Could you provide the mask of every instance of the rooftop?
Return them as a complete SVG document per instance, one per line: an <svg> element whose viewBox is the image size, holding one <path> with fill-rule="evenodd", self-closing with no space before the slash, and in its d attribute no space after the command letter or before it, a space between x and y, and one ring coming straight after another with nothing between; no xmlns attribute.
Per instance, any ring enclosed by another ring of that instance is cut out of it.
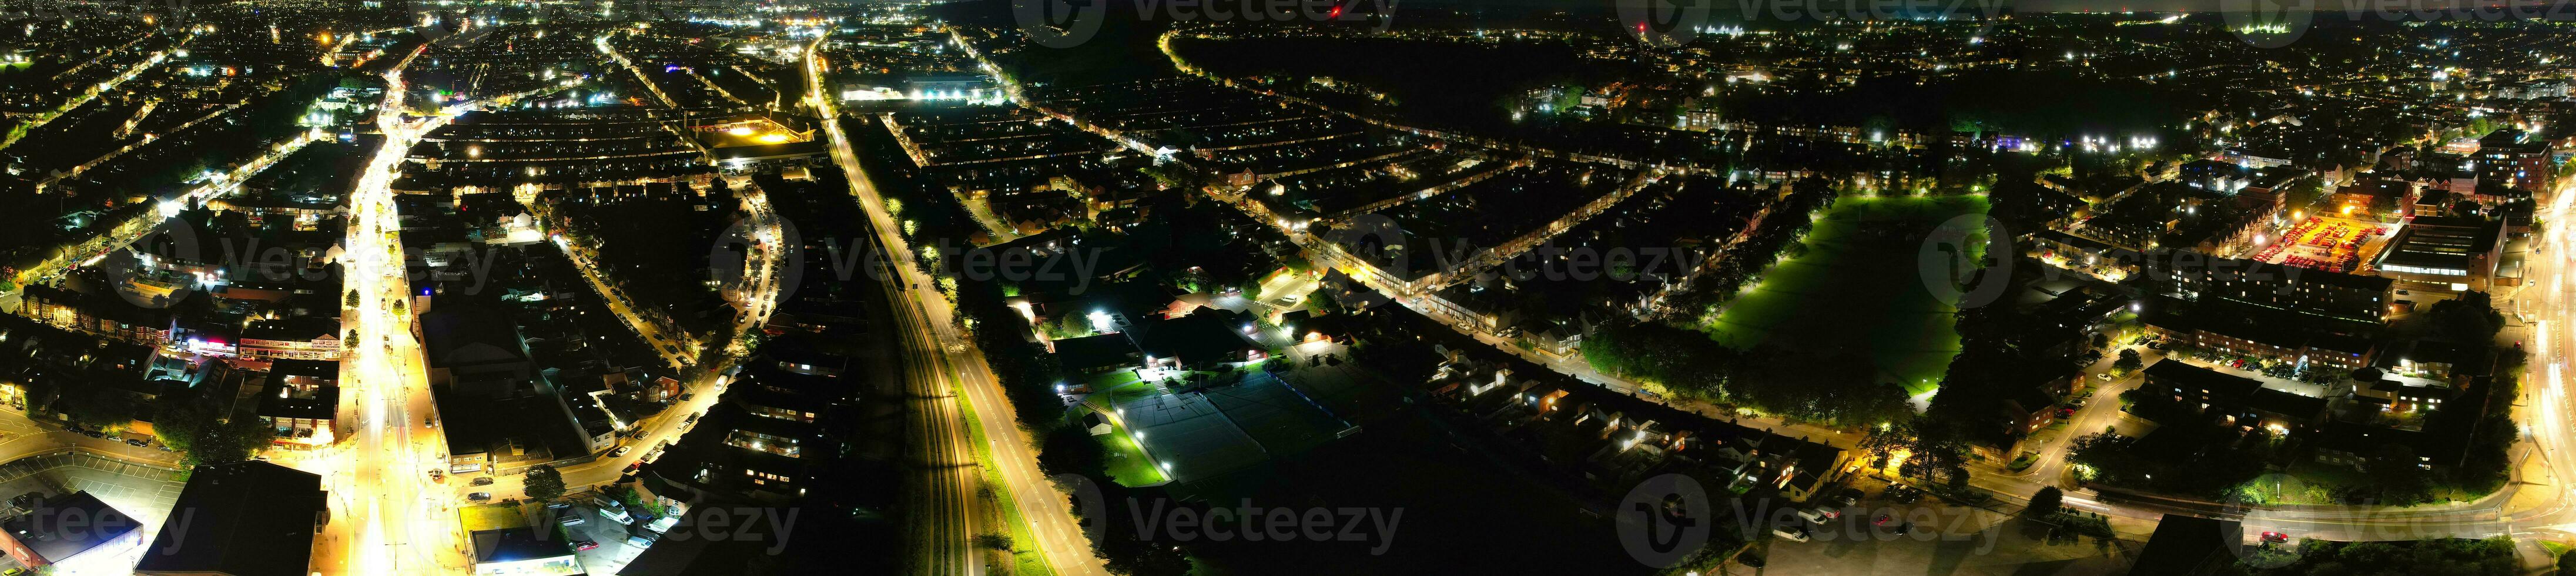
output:
<svg viewBox="0 0 2576 576"><path fill-rule="evenodd" d="M253 461L197 467L151 546L156 553L146 554L134 569L139 572L216 572L237 576L295 576L308 573L316 530L327 509L326 493L321 489L320 476L265 462Z"/></svg>

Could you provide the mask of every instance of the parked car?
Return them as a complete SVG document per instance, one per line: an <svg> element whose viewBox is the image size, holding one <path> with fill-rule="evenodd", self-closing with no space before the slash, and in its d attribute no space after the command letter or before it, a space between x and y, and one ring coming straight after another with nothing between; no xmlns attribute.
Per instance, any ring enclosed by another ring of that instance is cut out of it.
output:
<svg viewBox="0 0 2576 576"><path fill-rule="evenodd" d="M1891 499L1899 503L1909 504L1919 501L1923 494L1921 490L1908 486L1900 485L1889 489L1887 493Z"/></svg>
<svg viewBox="0 0 2576 576"><path fill-rule="evenodd" d="M1822 523L1840 516L1840 511L1823 507L1811 508L1813 509L1802 510L1798 512L1799 516L1815 523Z"/></svg>
<svg viewBox="0 0 2576 576"><path fill-rule="evenodd" d="M1856 488L1843 488L1835 493L1833 497L1834 501L1845 507L1856 506L1866 493Z"/></svg>
<svg viewBox="0 0 2576 576"><path fill-rule="evenodd" d="M577 551L586 551L594 549L598 546L598 542L586 540L581 540L572 542Z"/></svg>
<svg viewBox="0 0 2576 576"><path fill-rule="evenodd" d="M576 514L564 514L557 517L557 521L564 526L576 526L586 524L586 519Z"/></svg>
<svg viewBox="0 0 2576 576"><path fill-rule="evenodd" d="M140 447L148 446L149 442L141 439L134 439L130 438L125 440L125 443L131 446Z"/></svg>
<svg viewBox="0 0 2576 576"><path fill-rule="evenodd" d="M475 492L467 495L467 499L471 501L486 501L491 498L491 494L487 492Z"/></svg>
<svg viewBox="0 0 2576 576"><path fill-rule="evenodd" d="M620 446L612 452L612 457L621 457L629 453L633 447L630 446Z"/></svg>
<svg viewBox="0 0 2576 576"><path fill-rule="evenodd" d="M477 477L470 483L475 486L485 486L494 484L495 480L490 477L487 476L483 477Z"/></svg>
<svg viewBox="0 0 2576 576"><path fill-rule="evenodd" d="M1776 536L1780 538L1797 542L1807 542L1811 541L1811 537L1807 529L1803 527L1777 527L1771 532Z"/></svg>
<svg viewBox="0 0 2576 576"><path fill-rule="evenodd" d="M2281 532L2265 531L2260 534L2261 541L2267 543L2286 543L2288 539L2287 535Z"/></svg>
<svg viewBox="0 0 2576 576"><path fill-rule="evenodd" d="M684 392L679 396L679 400L684 402L692 400L694 396L694 392Z"/></svg>

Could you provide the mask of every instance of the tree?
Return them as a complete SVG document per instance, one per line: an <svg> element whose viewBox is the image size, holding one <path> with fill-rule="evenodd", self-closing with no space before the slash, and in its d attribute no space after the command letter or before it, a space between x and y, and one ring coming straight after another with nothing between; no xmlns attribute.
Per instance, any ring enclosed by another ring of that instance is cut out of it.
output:
<svg viewBox="0 0 2576 576"><path fill-rule="evenodd" d="M565 483L559 471L550 465L536 465L528 469L523 480L525 494L530 500L549 501L561 497L566 491Z"/></svg>
<svg viewBox="0 0 2576 576"><path fill-rule="evenodd" d="M2143 363L2142 359L2135 349L2122 349L2119 357L2113 364L2113 369L2124 374L2143 369Z"/></svg>
<svg viewBox="0 0 2576 576"><path fill-rule="evenodd" d="M2429 311L2436 330L2446 336L2464 343L2477 344L2489 344L2503 325L2503 316L2495 310L2487 293L2479 291L2468 291L2462 293L2458 298L2435 303Z"/></svg>
<svg viewBox="0 0 2576 576"><path fill-rule="evenodd" d="M131 422L135 414L135 407L128 397L114 391L102 388L66 390L62 398L56 402L58 410L77 424L92 428L102 428Z"/></svg>
<svg viewBox="0 0 2576 576"><path fill-rule="evenodd" d="M976 536L977 544L988 549L1006 551L1012 550L1012 539L1007 534L997 533L987 533Z"/></svg>
<svg viewBox="0 0 2576 576"><path fill-rule="evenodd" d="M352 290L347 293L344 299L344 308L354 308L360 305L360 296L358 291Z"/></svg>
<svg viewBox="0 0 2576 576"><path fill-rule="evenodd" d="M232 421L211 421L197 428L189 443L190 448L182 458L188 465L222 464L249 460L275 441L278 432L270 424L257 418L246 418Z"/></svg>
<svg viewBox="0 0 2576 576"><path fill-rule="evenodd" d="M2025 509L2025 515L2032 517L2044 517L2057 513L2062 506L2063 498L2062 490L2054 486L2045 486L2034 493Z"/></svg>
<svg viewBox="0 0 2576 576"><path fill-rule="evenodd" d="M2419 459L2411 446L2403 444L2386 444L2377 449L2365 464L2364 469L2371 481L2371 488L2376 491L2380 503L2394 505L2412 504L2419 501L2423 495L2426 478Z"/></svg>
<svg viewBox="0 0 2576 576"><path fill-rule="evenodd" d="M1263 362L1262 368L1264 372L1275 376L1291 371L1294 367L1292 358L1284 353L1274 352Z"/></svg>

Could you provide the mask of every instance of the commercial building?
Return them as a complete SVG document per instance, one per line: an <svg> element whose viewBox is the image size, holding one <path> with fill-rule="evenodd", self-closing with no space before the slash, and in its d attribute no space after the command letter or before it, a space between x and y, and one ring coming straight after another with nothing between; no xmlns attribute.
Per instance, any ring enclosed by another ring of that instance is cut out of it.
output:
<svg viewBox="0 0 2576 576"><path fill-rule="evenodd" d="M253 322L241 332L238 350L240 357L246 359L286 359L338 361L345 350L341 339L342 327L338 318L317 316Z"/></svg>
<svg viewBox="0 0 2576 576"><path fill-rule="evenodd" d="M329 518L327 494L321 487L320 476L267 462L251 461L197 467L152 543L152 552L144 555L133 571L140 576L298 576L310 573L314 538Z"/></svg>
<svg viewBox="0 0 2576 576"><path fill-rule="evenodd" d="M2186 301L2223 301L2365 325L2377 325L2390 311L2392 280L2383 277L2330 272L2247 260L2207 256L2185 251L2160 251L2148 255L2150 272L2165 293Z"/></svg>
<svg viewBox="0 0 2576 576"><path fill-rule="evenodd" d="M337 361L297 360L278 360L271 364L266 388L259 391L260 399L255 413L278 430L281 441L318 445L330 444L336 435L333 425L336 419L341 391L337 383L340 369Z"/></svg>
<svg viewBox="0 0 2576 576"><path fill-rule="evenodd" d="M556 538L528 527L473 531L468 535L475 575L525 575L570 576L585 573L577 556L564 539Z"/></svg>
<svg viewBox="0 0 2576 576"><path fill-rule="evenodd" d="M2502 256L2503 221L2471 217L2418 217L2405 227L2373 264L2382 277L2408 282L2410 289L2455 291L2488 289Z"/></svg>
<svg viewBox="0 0 2576 576"><path fill-rule="evenodd" d="M37 498L26 513L0 522L0 550L22 565L33 567L60 566L82 571L104 568L100 563L114 561L122 554L141 545L142 522L109 506L88 492L75 492L70 494Z"/></svg>
<svg viewBox="0 0 2576 576"><path fill-rule="evenodd" d="M2156 363L2145 371L2146 383L2139 389L2167 396L2177 405L2187 410L2225 418L2227 423L2249 429L2260 427L2282 433L2322 423L2327 405L2325 398L2305 396L2264 387L2256 380L2224 373L2208 368L2169 360Z"/></svg>
<svg viewBox="0 0 2576 576"><path fill-rule="evenodd" d="M2552 145L2549 140L2519 129L2502 129L2489 134L2479 140L2480 147L2471 157L2480 187L2516 190L2526 193L2538 193L2550 178Z"/></svg>

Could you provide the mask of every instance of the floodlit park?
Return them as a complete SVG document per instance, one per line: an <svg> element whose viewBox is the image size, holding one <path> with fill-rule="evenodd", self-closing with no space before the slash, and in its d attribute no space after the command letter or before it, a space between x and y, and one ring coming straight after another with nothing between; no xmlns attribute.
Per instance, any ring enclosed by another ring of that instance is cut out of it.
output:
<svg viewBox="0 0 2576 576"><path fill-rule="evenodd" d="M1984 214L1989 205L1984 195L1967 196L1854 198L1846 196L1821 214L1804 239L1804 253L1793 250L1727 306L1704 331L1719 342L1742 350L1764 345L1816 350L1863 346L1884 377L1903 383L1910 396L1932 391L1960 345L1954 328L1956 303L1942 301L1925 286L1920 269L1925 235L1956 216Z"/></svg>

